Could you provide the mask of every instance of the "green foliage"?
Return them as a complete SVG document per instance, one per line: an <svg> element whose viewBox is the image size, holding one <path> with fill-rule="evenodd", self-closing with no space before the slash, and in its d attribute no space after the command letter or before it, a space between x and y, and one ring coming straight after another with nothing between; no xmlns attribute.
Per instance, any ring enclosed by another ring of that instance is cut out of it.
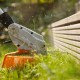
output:
<svg viewBox="0 0 80 80"><path fill-rule="evenodd" d="M55 50L47 53L49 54L45 56L40 55L38 56L34 56L38 58L38 59L33 66L33 64L26 63L26 66L23 68L19 68L19 67L15 69L4 69L0 68L0 80L80 80L80 62L72 56L71 55L66 53L60 52L57 50ZM11 45L3 45L1 48L0 46L0 48L2 51L1 53L5 54L6 53L11 51L15 51L16 50L14 46L10 44ZM48 49L51 50L50 46ZM11 48L10 46L11 46L13 47ZM1 64L1 60L0 62Z"/></svg>

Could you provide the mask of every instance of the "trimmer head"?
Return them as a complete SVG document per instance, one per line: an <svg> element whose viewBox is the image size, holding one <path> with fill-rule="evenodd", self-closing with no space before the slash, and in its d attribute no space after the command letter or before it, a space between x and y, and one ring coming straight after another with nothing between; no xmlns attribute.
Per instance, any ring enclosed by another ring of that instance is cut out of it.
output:
<svg viewBox="0 0 80 80"><path fill-rule="evenodd" d="M22 53L21 55L20 52L13 52L15 53L7 54L5 55L2 66L4 68L14 68L18 66L19 67L23 67L27 62L31 63L35 61L34 57L32 56L28 56L30 55L25 54L25 57Z"/></svg>

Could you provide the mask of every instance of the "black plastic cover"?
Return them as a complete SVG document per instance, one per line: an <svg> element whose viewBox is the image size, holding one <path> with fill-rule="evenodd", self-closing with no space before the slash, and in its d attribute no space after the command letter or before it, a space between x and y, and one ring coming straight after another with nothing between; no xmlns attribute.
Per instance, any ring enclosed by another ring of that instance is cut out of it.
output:
<svg viewBox="0 0 80 80"><path fill-rule="evenodd" d="M0 23L2 23L7 29L9 25L13 23L14 23L14 22L10 16L9 16L7 12L4 12L4 13L0 15Z"/></svg>

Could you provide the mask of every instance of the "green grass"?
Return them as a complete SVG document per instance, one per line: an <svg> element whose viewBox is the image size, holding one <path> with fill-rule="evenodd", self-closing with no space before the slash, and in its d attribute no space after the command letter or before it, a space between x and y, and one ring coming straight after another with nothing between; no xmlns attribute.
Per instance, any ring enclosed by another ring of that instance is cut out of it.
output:
<svg viewBox="0 0 80 80"><path fill-rule="evenodd" d="M4 69L0 67L0 80L80 80L80 62L69 54L60 52L57 50L52 51L54 52L48 52L48 55L46 56L38 55L40 56L36 56L34 57L38 57L38 61L33 65L33 64L26 63L26 65L22 70L21 68L13 69L7 70L9 69ZM1 64L5 53L8 53L12 51L16 51L16 49L12 44L8 44L6 45L1 45L0 48L0 64ZM50 48L49 49L50 51Z"/></svg>

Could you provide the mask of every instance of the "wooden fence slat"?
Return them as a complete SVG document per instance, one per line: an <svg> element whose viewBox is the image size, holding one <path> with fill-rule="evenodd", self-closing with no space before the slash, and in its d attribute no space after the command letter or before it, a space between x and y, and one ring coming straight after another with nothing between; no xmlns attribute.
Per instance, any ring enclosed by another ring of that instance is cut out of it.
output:
<svg viewBox="0 0 80 80"><path fill-rule="evenodd" d="M71 30L75 29L73 30L80 29L80 23L72 25L71 25L58 27L54 28L52 28L52 30L56 31L59 30L57 31L62 30Z"/></svg>
<svg viewBox="0 0 80 80"><path fill-rule="evenodd" d="M77 21L80 21L80 12L77 13L73 15L71 15L71 16L61 20L51 24L51 27L55 27L58 26L69 23Z"/></svg>
<svg viewBox="0 0 80 80"><path fill-rule="evenodd" d="M57 34L61 34L74 35L79 35L80 33L80 29L76 30L71 30L59 31L52 31Z"/></svg>
<svg viewBox="0 0 80 80"><path fill-rule="evenodd" d="M52 34L52 37L59 37L66 39L72 40L80 42L80 36L73 35L69 35L59 34ZM54 39L55 38L53 38L53 39Z"/></svg>

